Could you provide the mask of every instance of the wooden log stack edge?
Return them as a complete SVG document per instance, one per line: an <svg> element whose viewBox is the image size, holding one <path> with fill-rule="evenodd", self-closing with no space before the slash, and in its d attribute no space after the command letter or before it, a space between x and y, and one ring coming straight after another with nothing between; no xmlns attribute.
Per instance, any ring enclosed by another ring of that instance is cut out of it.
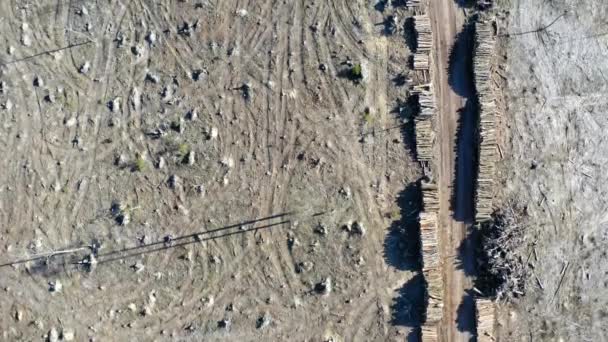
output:
<svg viewBox="0 0 608 342"><path fill-rule="evenodd" d="M419 217L421 236L421 253L423 264L422 270L427 286L427 297L426 324L436 324L442 319L443 313L443 280L438 239L438 227L437 212L422 212Z"/></svg>
<svg viewBox="0 0 608 342"><path fill-rule="evenodd" d="M474 76L476 88L479 98L480 109L479 132L480 136L479 157L478 155L479 169L475 198L476 208L476 221L479 223L490 219L493 211L493 195L495 171L495 165L498 158L498 153L496 145L496 123L495 123L497 108L496 101L493 91L493 84L491 80L491 67L494 54L495 39L490 22L478 22L476 25L476 45L474 61Z"/></svg>
<svg viewBox="0 0 608 342"><path fill-rule="evenodd" d="M426 324L421 327L421 341L424 342L435 342L439 341L439 337L438 326L435 324Z"/></svg>
<svg viewBox="0 0 608 342"><path fill-rule="evenodd" d="M478 342L495 342L496 340L494 336L495 310L495 305L492 300L478 298L476 301L477 339Z"/></svg>
<svg viewBox="0 0 608 342"><path fill-rule="evenodd" d="M425 4L425 0L406 0L406 3L405 3L407 7L421 7Z"/></svg>
<svg viewBox="0 0 608 342"><path fill-rule="evenodd" d="M416 140L416 153L418 161L429 162L433 160L433 149L435 138L432 121L436 112L436 107L435 98L431 84L421 84L413 87L411 93L418 96L418 101L420 108L420 112L414 121Z"/></svg>
<svg viewBox="0 0 608 342"><path fill-rule="evenodd" d="M437 213L439 210L439 199L438 186L431 182L421 181L422 200L425 213Z"/></svg>

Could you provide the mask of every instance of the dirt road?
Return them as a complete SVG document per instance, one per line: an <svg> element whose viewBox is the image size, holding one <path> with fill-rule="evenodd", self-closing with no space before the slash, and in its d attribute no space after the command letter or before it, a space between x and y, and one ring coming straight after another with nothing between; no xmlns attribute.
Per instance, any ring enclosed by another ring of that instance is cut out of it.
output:
<svg viewBox="0 0 608 342"><path fill-rule="evenodd" d="M467 98L472 98L473 91L469 73L470 51L466 45L464 34L459 37L465 21L465 15L452 0L431 1L430 14L434 36L434 53L433 77L438 107L438 126L440 151L438 177L440 192L440 232L444 265L445 299L443 329L444 341L469 341L474 335L474 302L468 291L472 286L472 281L468 276L472 274L474 269L474 255L467 239L467 231L472 221L473 213L472 209L474 164L474 112L467 103Z"/></svg>

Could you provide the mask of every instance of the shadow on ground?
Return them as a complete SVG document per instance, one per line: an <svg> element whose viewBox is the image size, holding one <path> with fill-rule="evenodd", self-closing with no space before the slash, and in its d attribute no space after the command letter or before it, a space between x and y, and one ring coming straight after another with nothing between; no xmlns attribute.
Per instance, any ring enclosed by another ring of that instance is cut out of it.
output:
<svg viewBox="0 0 608 342"><path fill-rule="evenodd" d="M416 146L415 123L415 119L418 115L420 111L420 107L417 95L412 95L407 97L406 101L397 100L397 103L391 111L403 124L401 126L401 131L402 139L412 158L416 161Z"/></svg>
<svg viewBox="0 0 608 342"><path fill-rule="evenodd" d="M475 319L476 315L475 302L475 298L471 290L469 290L464 294L460 304L457 311L456 321L455 321L458 331L463 332L468 332L470 335L470 341L475 341L476 329L476 324Z"/></svg>
<svg viewBox="0 0 608 342"><path fill-rule="evenodd" d="M407 341L419 341L420 337L420 326L424 323L427 303L426 288L426 282L422 274L418 273L401 288L398 291L397 296L391 306L392 316L391 324L412 328L411 332L407 337Z"/></svg>
<svg viewBox="0 0 608 342"><path fill-rule="evenodd" d="M427 290L427 284L421 271L422 266L421 253L419 215L423 207L420 180L409 184L398 196L397 201L399 208L399 218L393 221L384 242L384 254L386 263L400 270L416 271L418 273L399 289L391 307L392 317L391 321L393 325L411 328L411 332L407 336L407 341L420 341L420 327L425 321L427 303L428 299Z"/></svg>
<svg viewBox="0 0 608 342"><path fill-rule="evenodd" d="M287 212L265 217L244 221L239 223L186 235L174 237L167 236L161 240L126 248L103 252L99 252L100 243L97 239L90 245L79 244L80 247L68 252L61 252L61 248L56 253L50 253L23 259L10 261L0 264L0 268L32 263L24 269L29 273L49 277L73 270L92 271L93 267L140 256L167 251L180 247L193 244L198 244L208 241L238 235L272 229L279 229L287 226L291 222L287 217L295 213ZM322 216L325 212L313 213L311 217ZM95 263L90 263L93 256ZM244 226L248 226L245 230L240 228ZM279 222L270 222L274 220Z"/></svg>
<svg viewBox="0 0 608 342"><path fill-rule="evenodd" d="M420 269L421 265L420 246L420 227L418 217L422 208L422 199L420 185L420 181L409 183L397 198L397 202L400 212L391 214L395 218L389 227L389 231L385 238L384 245L384 257L387 264L394 267L399 270L407 270L412 271Z"/></svg>
<svg viewBox="0 0 608 342"><path fill-rule="evenodd" d="M457 269L463 270L467 277L473 277L477 275L477 266L475 260L476 251L480 243L480 233L478 229L471 225L468 229L466 237L462 241L460 245L457 249L456 264Z"/></svg>
<svg viewBox="0 0 608 342"><path fill-rule="evenodd" d="M470 98L475 96L475 90L473 68L473 60L475 41L475 26L476 18L472 17L464 24L462 29L457 35L453 46L450 52L448 66L448 82L452 89L461 97Z"/></svg>
<svg viewBox="0 0 608 342"><path fill-rule="evenodd" d="M455 2L459 7L464 8L474 8L477 4L477 0L455 0Z"/></svg>
<svg viewBox="0 0 608 342"><path fill-rule="evenodd" d="M405 20L403 28L404 30L404 36L406 44L411 52L414 53L417 51L418 45L418 33L415 27L415 22L413 17L410 17Z"/></svg>
<svg viewBox="0 0 608 342"><path fill-rule="evenodd" d="M455 175L451 200L451 209L455 220L462 222L472 222L474 218L474 196L478 170L477 156L478 152L478 138L479 106L474 82L473 61L475 38L475 18L470 18L457 36L449 58L448 82L455 93L466 99L465 106L459 110L459 116L455 150L456 157L455 164Z"/></svg>

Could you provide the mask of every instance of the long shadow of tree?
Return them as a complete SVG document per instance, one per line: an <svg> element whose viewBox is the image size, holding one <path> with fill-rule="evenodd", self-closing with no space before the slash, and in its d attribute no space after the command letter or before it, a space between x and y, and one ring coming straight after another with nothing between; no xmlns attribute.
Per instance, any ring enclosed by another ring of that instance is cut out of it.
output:
<svg viewBox="0 0 608 342"><path fill-rule="evenodd" d="M395 325L413 328L407 338L407 341L420 341L420 326L425 322L426 308L428 299L426 295L426 282L422 274L418 273L401 288L399 290L396 298L391 306L392 316L391 324Z"/></svg>
<svg viewBox="0 0 608 342"><path fill-rule="evenodd" d="M415 123L415 117L419 114L420 110L418 95L412 95L407 97L406 101L397 100L397 103L391 112L393 114L403 123L401 126L401 131L402 139L412 158L416 159L416 146Z"/></svg>
<svg viewBox="0 0 608 342"><path fill-rule="evenodd" d="M474 80L474 74L473 63L475 43L475 27L476 17L471 17L457 36L449 57L448 82L455 93L467 99L464 107L459 110L459 115L456 145L455 178L451 201L451 208L457 221L471 222L474 216L474 191L477 179L478 167L478 137L479 107Z"/></svg>
<svg viewBox="0 0 608 342"><path fill-rule="evenodd" d="M477 263L475 258L476 252L479 248L480 244L480 233L479 229L471 226L469 228L466 236L458 247L457 249L456 264L456 268L464 271L465 275L469 277L477 276Z"/></svg>
<svg viewBox="0 0 608 342"><path fill-rule="evenodd" d="M448 63L448 82L452 89L459 95L466 98L474 97L475 93L474 89L475 87L473 75L473 61L475 42L475 25L477 18L474 16L469 18L463 26L462 30L457 34L454 44L450 52Z"/></svg>
<svg viewBox="0 0 608 342"><path fill-rule="evenodd" d="M457 310L457 314L455 322L458 330L462 332L467 332L471 335L470 341L475 341L476 329L476 323L475 316L476 318L475 297L471 291L467 291L463 296L462 300Z"/></svg>
<svg viewBox="0 0 608 342"><path fill-rule="evenodd" d="M477 3L477 0L455 0L455 2L459 7L464 8L472 8L476 7Z"/></svg>
<svg viewBox="0 0 608 342"><path fill-rule="evenodd" d="M415 27L415 22L413 17L410 17L405 20L403 28L404 28L404 36L406 44L411 52L414 53L417 51L418 45L418 33Z"/></svg>
<svg viewBox="0 0 608 342"><path fill-rule="evenodd" d="M420 251L420 232L419 215L423 207L420 180L411 183L400 193L397 199L401 217L392 222L384 243L384 255L387 263L400 270L421 271L422 263ZM428 298L427 293L427 283L420 271L402 287L398 291L396 298L391 306L392 315L391 324L408 327L412 329L407 337L407 341L420 341L420 326L424 323Z"/></svg>
<svg viewBox="0 0 608 342"><path fill-rule="evenodd" d="M398 217L392 222L384 242L384 256L386 263L400 270L417 270L421 267L420 244L420 227L418 217L422 208L422 198L420 186L420 181L409 183L404 190L400 192L397 198L397 202L399 209Z"/></svg>

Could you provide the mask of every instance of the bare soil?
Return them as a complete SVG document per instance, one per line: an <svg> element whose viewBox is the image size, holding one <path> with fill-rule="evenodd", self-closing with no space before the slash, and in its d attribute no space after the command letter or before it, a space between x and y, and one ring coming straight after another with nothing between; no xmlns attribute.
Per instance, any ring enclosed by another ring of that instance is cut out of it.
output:
<svg viewBox="0 0 608 342"><path fill-rule="evenodd" d="M473 273L467 271L474 267L473 246L466 246L469 229L474 222L472 209L473 191L473 182L472 161L475 140L470 132L476 122L469 120L473 113L467 107L467 98L474 95L470 84L471 74L466 72L467 50L460 46L458 39L465 27L465 14L456 3L450 0L430 2L430 14L434 35L433 75L438 107L438 130L439 160L438 181L440 192L440 205L439 232L442 249L445 293L444 312L442 327L443 341L469 341L475 336L474 305L470 293ZM461 255L460 249L466 251Z"/></svg>
<svg viewBox="0 0 608 342"><path fill-rule="evenodd" d="M383 23L388 15L397 15L400 22L412 14L401 7L386 7L382 13L368 1L148 1L9 1L0 2L0 233L0 338L7 341L55 339L69 340L71 330L77 341L227 340L360 341L403 339L415 325L402 287L413 277L411 256L403 252L410 238L403 233L401 217L409 215L397 201L420 173L405 144L402 118L392 110L407 94L404 86L392 80L409 77L406 62L410 54L401 34L387 35ZM351 62L363 64L364 81L357 83L345 76ZM82 263L95 251L98 263L92 270ZM366 228L364 232L342 228L354 220ZM50 256L53 251L84 248L72 253ZM320 286L330 278L332 291Z"/></svg>
<svg viewBox="0 0 608 342"><path fill-rule="evenodd" d="M506 199L513 199L523 209L524 243L518 249L519 258L528 275L524 284L525 295L503 304L498 336L501 341L603 341L608 339L607 299L606 226L606 151L604 137L608 122L606 118L606 47L608 39L605 33L606 5L601 1L526 1L512 0L501 3L503 21L499 21L499 33L503 35L506 90L507 111L503 119L507 134L504 138L500 194Z"/></svg>

